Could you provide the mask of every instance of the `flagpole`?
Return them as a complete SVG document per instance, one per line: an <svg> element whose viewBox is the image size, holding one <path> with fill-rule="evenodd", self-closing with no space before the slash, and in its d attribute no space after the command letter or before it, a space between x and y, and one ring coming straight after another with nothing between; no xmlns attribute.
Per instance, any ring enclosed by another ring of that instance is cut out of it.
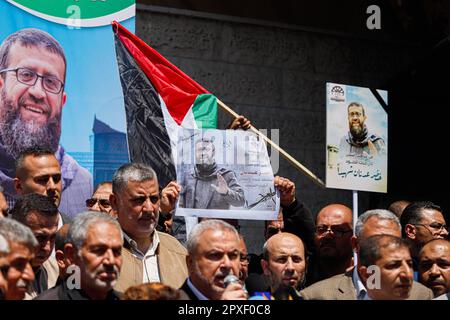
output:
<svg viewBox="0 0 450 320"><path fill-rule="evenodd" d="M325 187L324 182L299 162L283 149L262 133L251 124L250 130L260 136L275 149L286 159L295 167L302 172L311 179L318 185L321 187ZM217 104L221 107L235 118L239 116L235 111L228 107L228 106L218 99L217 100Z"/></svg>

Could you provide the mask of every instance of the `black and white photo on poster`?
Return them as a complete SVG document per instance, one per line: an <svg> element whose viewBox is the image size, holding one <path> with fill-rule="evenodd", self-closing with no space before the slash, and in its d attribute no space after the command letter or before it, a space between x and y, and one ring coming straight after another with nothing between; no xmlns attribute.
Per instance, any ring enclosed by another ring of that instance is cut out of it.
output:
<svg viewBox="0 0 450 320"><path fill-rule="evenodd" d="M238 130L194 129L184 129L179 132L177 164L177 181L181 187L180 195L176 209L176 215L195 217L207 217L237 219L271 220L276 219L279 208L279 195L275 189L273 172L265 143L254 133Z"/></svg>

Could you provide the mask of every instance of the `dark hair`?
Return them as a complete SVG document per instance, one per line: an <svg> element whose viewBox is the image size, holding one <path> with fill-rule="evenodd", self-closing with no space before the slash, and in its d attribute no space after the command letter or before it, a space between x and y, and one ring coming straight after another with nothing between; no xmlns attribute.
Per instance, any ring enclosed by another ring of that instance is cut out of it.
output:
<svg viewBox="0 0 450 320"><path fill-rule="evenodd" d="M366 266L375 265L377 261L381 258L381 249L387 248L391 246L397 248L406 248L410 251L410 246L408 242L404 239L390 235L375 235L362 240L359 242L360 248L358 257L361 265Z"/></svg>
<svg viewBox="0 0 450 320"><path fill-rule="evenodd" d="M350 110L348 109L352 106L354 106L362 108L362 112L364 116L365 115L365 111L364 106L360 103L356 102L352 102L348 105L347 110L348 111Z"/></svg>
<svg viewBox="0 0 450 320"><path fill-rule="evenodd" d="M58 213L58 209L53 200L46 196L34 193L30 193L22 196L19 198L10 212L11 218L20 222L27 225L27 217L33 210L41 215L48 217L55 217Z"/></svg>
<svg viewBox="0 0 450 320"><path fill-rule="evenodd" d="M95 186L93 193L94 195L95 191L96 193L98 189L103 186L110 185L112 189L112 181L104 181L99 183Z"/></svg>
<svg viewBox="0 0 450 320"><path fill-rule="evenodd" d="M54 152L50 149L46 147L42 146L35 145L27 148L20 153L15 162L15 165L16 173L22 168L24 159L29 156L37 157L39 156L46 155L50 155L54 156Z"/></svg>
<svg viewBox="0 0 450 320"><path fill-rule="evenodd" d="M63 59L65 66L67 66L66 58L63 49L56 39L46 32L42 30L29 28L31 29L25 29L19 30L6 38L3 42L0 47L0 70L4 69L8 67L9 59L9 53L12 46L17 42L26 47L42 47L46 49L46 50L59 56ZM64 77L65 79L66 70L64 73ZM63 78L63 83L65 80Z"/></svg>
<svg viewBox="0 0 450 320"><path fill-rule="evenodd" d="M421 223L423 218L423 210L434 210L442 212L441 207L429 201L419 201L409 204L403 211L400 220L402 227L402 236L406 238L405 229L406 224L412 224L412 225Z"/></svg>

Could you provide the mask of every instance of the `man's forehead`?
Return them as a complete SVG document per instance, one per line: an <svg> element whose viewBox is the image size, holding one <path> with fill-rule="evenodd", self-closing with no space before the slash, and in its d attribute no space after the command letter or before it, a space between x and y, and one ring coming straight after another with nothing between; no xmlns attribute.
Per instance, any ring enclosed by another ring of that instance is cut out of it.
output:
<svg viewBox="0 0 450 320"><path fill-rule="evenodd" d="M111 243L114 245L120 244L122 243L119 229L111 223L105 222L100 222L98 223L94 223L90 225L87 231L86 240L85 245L89 246L102 245L110 245Z"/></svg>
<svg viewBox="0 0 450 320"><path fill-rule="evenodd" d="M64 78L66 66L63 58L55 52L50 51L45 47L41 45L33 46L35 45L30 45L26 46L19 42L15 42L11 47L8 57L8 67L12 68L19 67L27 67L39 73L58 76L62 82Z"/></svg>
<svg viewBox="0 0 450 320"><path fill-rule="evenodd" d="M208 229L201 234L199 244L198 242L198 247L206 251L215 250L225 250L230 251L235 250L239 250L240 242L236 235L230 231L222 230L216 230Z"/></svg>
<svg viewBox="0 0 450 320"><path fill-rule="evenodd" d="M152 180L136 181L131 180L126 183L126 185L125 190L129 193L131 194L136 193L155 193L159 191L159 187L156 180L154 179L150 179Z"/></svg>
<svg viewBox="0 0 450 320"><path fill-rule="evenodd" d="M411 256L410 251L407 247L403 246L387 245L389 246L383 247L380 250L380 259L378 260L385 260L392 261L406 259L411 259Z"/></svg>
<svg viewBox="0 0 450 320"><path fill-rule="evenodd" d="M56 226L57 227L59 220L59 215L52 216L48 216L43 213L37 211L33 211L28 214L27 219L27 225L31 228L52 228Z"/></svg>
<svg viewBox="0 0 450 320"><path fill-rule="evenodd" d="M371 236L378 235L390 235L398 237L401 237L401 229L395 221L386 219L381 219L375 216L371 216L366 222L363 226L363 234L365 239Z"/></svg>
<svg viewBox="0 0 450 320"><path fill-rule="evenodd" d="M37 156L31 155L25 157L22 167L28 171L32 171L36 173L41 171L47 174L60 174L61 172L60 164L56 159L54 155L41 155Z"/></svg>
<svg viewBox="0 0 450 320"><path fill-rule="evenodd" d="M421 257L429 256L432 257L436 257L445 256L450 258L450 243L447 243L443 241L439 241L439 242L429 244L423 247L422 251L421 252Z"/></svg>
<svg viewBox="0 0 450 320"><path fill-rule="evenodd" d="M422 222L427 223L437 222L442 223L444 224L445 222L444 218L441 212L437 210L433 209L425 209L421 211L422 221Z"/></svg>

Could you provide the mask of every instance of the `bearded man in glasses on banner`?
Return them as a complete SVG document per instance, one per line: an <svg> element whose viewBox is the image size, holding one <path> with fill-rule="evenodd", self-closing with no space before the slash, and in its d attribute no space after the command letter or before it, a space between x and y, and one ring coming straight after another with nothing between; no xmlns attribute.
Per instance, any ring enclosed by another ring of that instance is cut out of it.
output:
<svg viewBox="0 0 450 320"><path fill-rule="evenodd" d="M7 37L0 47L0 182L3 187L10 209L14 203L16 196L13 184L15 161L24 150L37 145L51 150L57 160L62 171L61 181L62 185L62 195L59 199L60 210L73 217L77 213L85 210L85 201L92 193L92 177L88 171L80 166L72 157L68 155L59 143L61 132L61 121L62 109L66 101L66 94L64 90L66 71L66 60L64 52L59 43L50 35L43 31L35 29L22 29Z"/></svg>

